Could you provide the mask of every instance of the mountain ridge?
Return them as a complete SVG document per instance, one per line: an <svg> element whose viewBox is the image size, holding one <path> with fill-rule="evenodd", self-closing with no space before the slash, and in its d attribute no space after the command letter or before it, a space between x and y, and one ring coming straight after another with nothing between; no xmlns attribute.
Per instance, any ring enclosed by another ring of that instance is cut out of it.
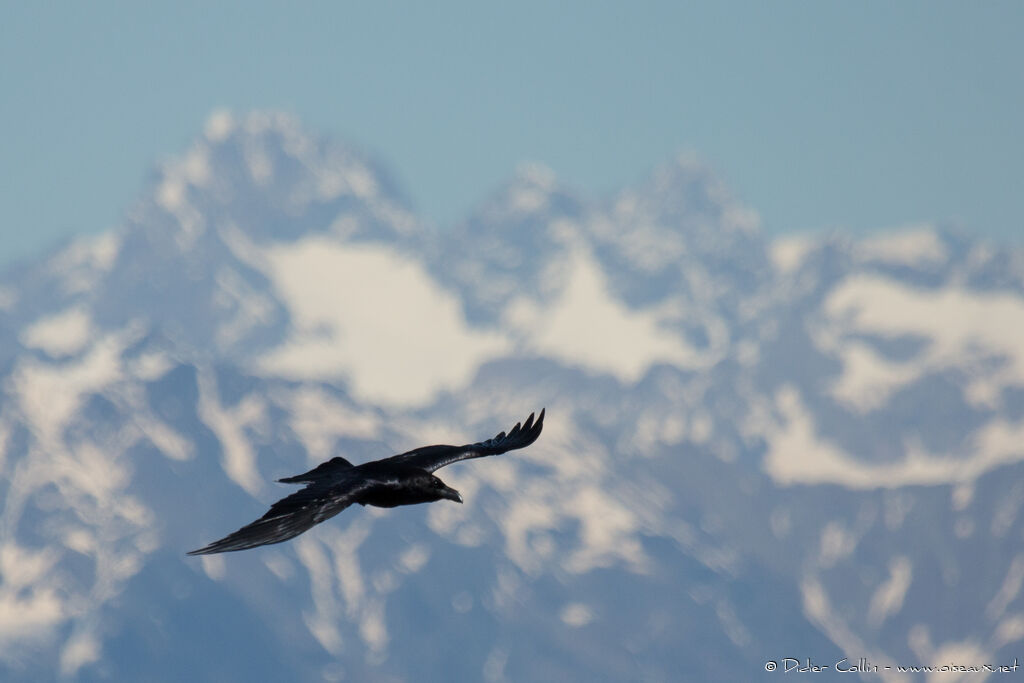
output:
<svg viewBox="0 0 1024 683"><path fill-rule="evenodd" d="M763 238L755 219L705 168L687 158L674 160L636 186L597 200L572 191L540 166L524 167L457 227L441 232L424 224L369 158L308 134L286 116L217 114L180 160L168 163L119 231L79 240L0 277L0 669L13 680L119 680L141 671L153 680L227 680L274 671L287 678L449 680L453 670L467 678L601 680L751 679L781 657L931 664L953 657L980 662L1009 658L1020 641L1018 584L1024 419L1024 355L1013 342L1024 326L1024 250L1002 250L926 226L884 238ZM545 435L528 450L451 469L445 480L463 492L466 505L352 511L282 547L193 561L182 553L252 517L283 492L273 481L340 453L357 463L428 443L459 443L508 428L505 420L548 405ZM455 660L442 656L441 640L468 644Z"/></svg>

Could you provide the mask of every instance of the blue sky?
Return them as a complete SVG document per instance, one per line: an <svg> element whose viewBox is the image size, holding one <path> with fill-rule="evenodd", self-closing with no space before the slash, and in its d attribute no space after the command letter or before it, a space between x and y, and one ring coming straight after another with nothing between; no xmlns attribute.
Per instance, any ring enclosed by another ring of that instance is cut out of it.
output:
<svg viewBox="0 0 1024 683"><path fill-rule="evenodd" d="M542 161L569 185L596 195L631 183L679 151L693 152L721 175L737 196L760 213L766 233L836 229L869 232L921 221L951 221L971 234L1019 244L1024 233L1024 137L1019 120L1024 109L1024 3L1014 2L561 2L338 2L6 3L0 7L0 264L32 255L63 237L112 227L144 188L155 165L183 150L213 110L279 109L295 114L310 128L373 152L396 173L424 217L443 227L460 218L525 161Z"/></svg>

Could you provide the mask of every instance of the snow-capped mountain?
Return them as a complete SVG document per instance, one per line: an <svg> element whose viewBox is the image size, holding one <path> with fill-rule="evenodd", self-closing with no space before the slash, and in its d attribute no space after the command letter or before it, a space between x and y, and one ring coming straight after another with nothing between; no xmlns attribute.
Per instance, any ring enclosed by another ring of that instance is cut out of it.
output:
<svg viewBox="0 0 1024 683"><path fill-rule="evenodd" d="M4 680L752 680L786 657L832 667L843 658L879 667L861 677L906 680L897 665L1010 665L1024 636L1022 525L1024 490L1024 253L970 240L928 225L862 240L760 236L755 213L734 200L711 173L690 158L678 158L615 196L594 199L566 187L541 165L527 165L449 232L425 227L381 165L366 154L317 138L283 115L220 113L180 159L166 165L117 231L82 240L0 275L0 665ZM339 453L358 463L429 443L462 443L495 434L543 406L549 410L545 433L530 449L447 468L440 473L467 501L387 510L354 508L285 545L198 559L183 554L259 516L288 489L272 482Z"/></svg>

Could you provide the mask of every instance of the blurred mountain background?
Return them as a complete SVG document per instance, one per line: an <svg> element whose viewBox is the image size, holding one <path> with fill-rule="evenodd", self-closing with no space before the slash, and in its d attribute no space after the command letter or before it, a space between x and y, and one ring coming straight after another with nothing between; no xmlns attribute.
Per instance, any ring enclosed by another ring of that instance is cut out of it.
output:
<svg viewBox="0 0 1024 683"><path fill-rule="evenodd" d="M574 191L543 165L524 165L450 231L424 224L387 168L363 152L310 132L286 114L216 112L180 156L164 164L118 229L76 239L0 273L0 668L4 680L164 681L285 680L752 680L786 656L831 665L864 657L882 670L863 679L907 680L884 666L1012 664L1024 635L1024 526L1024 251L930 224L868 237L762 235L756 212L738 202L715 174L688 155L669 161L632 186L600 197ZM545 405L549 414L542 439L525 451L453 466L443 476L467 501L387 510L354 508L285 545L204 558L183 555L261 515L288 487L272 482L338 454L360 463L429 443L464 443L493 435Z"/></svg>
<svg viewBox="0 0 1024 683"><path fill-rule="evenodd" d="M1024 503L1024 257L1019 200L1024 169L1023 4L916 0L894 3L715 2L317 2L5 3L0 26L0 681L747 681L781 676L788 665L859 666L859 680L933 680L894 667L1013 665L1024 636L1022 514ZM183 555L255 518L292 488L273 482L338 454L360 463L429 443L462 443L494 435L546 406L545 434L528 449L443 470L467 501L387 510L354 508L284 545L201 559ZM941 681L978 680L987 672L944 671Z"/></svg>

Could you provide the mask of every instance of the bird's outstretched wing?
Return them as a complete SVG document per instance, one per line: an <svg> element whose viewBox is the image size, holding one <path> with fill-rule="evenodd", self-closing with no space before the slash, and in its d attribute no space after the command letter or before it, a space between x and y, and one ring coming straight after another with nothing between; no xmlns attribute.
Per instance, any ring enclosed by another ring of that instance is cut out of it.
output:
<svg viewBox="0 0 1024 683"><path fill-rule="evenodd" d="M268 544L283 542L305 532L313 526L330 518L357 501L361 493L372 487L375 482L356 477L339 480L335 479L329 483L313 483L273 504L264 516L229 535L202 548L191 551L187 555L200 555L242 550Z"/></svg>
<svg viewBox="0 0 1024 683"><path fill-rule="evenodd" d="M523 448L533 443L542 432L545 411L543 408L535 422L533 412L523 424L517 423L508 433L502 432L489 440L461 446L437 445L421 447L408 452L390 457L385 461L396 462L413 466L431 472L454 462L467 459L500 454L512 450Z"/></svg>

